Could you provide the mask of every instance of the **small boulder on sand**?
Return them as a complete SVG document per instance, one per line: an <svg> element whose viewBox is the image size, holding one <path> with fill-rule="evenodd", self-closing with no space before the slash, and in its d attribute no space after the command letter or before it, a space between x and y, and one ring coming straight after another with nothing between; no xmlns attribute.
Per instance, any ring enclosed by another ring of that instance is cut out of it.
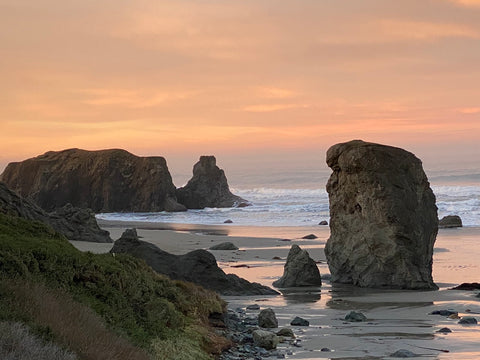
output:
<svg viewBox="0 0 480 360"><path fill-rule="evenodd" d="M461 227L463 226L461 218L457 215L448 215L439 220L439 224L438 227L441 228L452 228Z"/></svg>
<svg viewBox="0 0 480 360"><path fill-rule="evenodd" d="M310 258L309 254L306 250L302 250L298 245L292 245L288 255L286 263L284 267L284 274L278 281L273 282L273 286L280 288L309 286L321 286L322 283L320 273L314 260Z"/></svg>
<svg viewBox="0 0 480 360"><path fill-rule="evenodd" d="M237 246L230 242L223 242L208 248L211 250L238 250L239 248Z"/></svg>

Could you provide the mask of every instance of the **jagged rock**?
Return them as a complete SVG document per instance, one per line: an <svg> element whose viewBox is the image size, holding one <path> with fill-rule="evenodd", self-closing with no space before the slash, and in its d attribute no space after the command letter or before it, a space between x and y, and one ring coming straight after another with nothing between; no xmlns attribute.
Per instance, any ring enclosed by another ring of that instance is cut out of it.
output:
<svg viewBox="0 0 480 360"><path fill-rule="evenodd" d="M155 245L138 239L138 237L132 237L130 232L127 237L124 232L124 235L114 243L111 253L127 253L142 259L157 272L168 276L173 279L192 282L217 292L224 296L243 295L274 295L279 293L272 289L257 283L252 283L233 274L225 274L218 266L214 256L209 252L205 250L195 250L183 255L177 255L171 254L160 249Z"/></svg>
<svg viewBox="0 0 480 360"><path fill-rule="evenodd" d="M212 250L237 250L239 249L237 246L230 242L224 242L210 247L209 249Z"/></svg>
<svg viewBox="0 0 480 360"><path fill-rule="evenodd" d="M266 308L268 309L264 309L259 313L258 318L258 325L263 328L277 328L278 326L278 322L276 318L276 316L274 312L271 308Z"/></svg>
<svg viewBox="0 0 480 360"><path fill-rule="evenodd" d="M112 242L108 231L100 229L96 221L95 216L91 210L76 208L69 204L53 213L48 213L35 204L28 200L23 198L7 187L4 183L0 182L0 212L8 215L21 217L30 220L35 220L50 225L53 229L62 234L69 240L97 242L108 243Z"/></svg>
<svg viewBox="0 0 480 360"><path fill-rule="evenodd" d="M175 189L164 157L138 157L124 150L114 149L110 150L90 151L78 149L70 149L57 152L51 151L37 157L18 162L8 164L1 178L10 188L38 205L46 211L52 211L62 207L69 203L76 207L89 208L96 212L125 212L180 211L186 208L176 202Z"/></svg>
<svg viewBox="0 0 480 360"><path fill-rule="evenodd" d="M253 339L254 345L263 348L267 350L271 350L276 348L279 342L279 337L273 333L268 331L262 330L254 330L253 333Z"/></svg>
<svg viewBox="0 0 480 360"><path fill-rule="evenodd" d="M367 320L366 316L363 313L354 311L350 311L345 317L345 321L354 322L363 322Z"/></svg>
<svg viewBox="0 0 480 360"><path fill-rule="evenodd" d="M309 326L309 321L300 317L297 316L291 321L290 325L295 326Z"/></svg>
<svg viewBox="0 0 480 360"><path fill-rule="evenodd" d="M282 277L273 283L273 286L280 288L307 286L321 286L322 283L320 273L314 260L310 258L309 254L306 250L302 250L298 245L292 245L288 255L287 260L284 266L284 273Z"/></svg>
<svg viewBox="0 0 480 360"><path fill-rule="evenodd" d="M452 228L461 227L463 226L461 218L457 215L447 215L449 216L444 216L439 222L438 227L441 228Z"/></svg>
<svg viewBox="0 0 480 360"><path fill-rule="evenodd" d="M227 181L224 171L216 166L216 160L214 156L201 156L199 161L193 166L193 176L188 182L186 186L177 189L176 194L178 201L189 209L202 209L206 207L218 208L227 207L235 207L247 201L231 193Z"/></svg>
<svg viewBox="0 0 480 360"><path fill-rule="evenodd" d="M348 283L364 287L380 287L414 289L437 289L432 278L432 254L438 228L437 209L435 203L435 198L423 169L421 161L412 154L403 149L356 140L332 146L327 153L327 164L333 171L327 184L330 206L330 223L331 235L326 244L325 251L333 282Z"/></svg>

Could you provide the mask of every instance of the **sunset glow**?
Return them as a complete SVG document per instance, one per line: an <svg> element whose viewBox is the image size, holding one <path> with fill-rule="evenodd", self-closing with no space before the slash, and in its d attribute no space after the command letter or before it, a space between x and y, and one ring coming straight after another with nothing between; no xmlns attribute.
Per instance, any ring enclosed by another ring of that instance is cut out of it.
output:
<svg viewBox="0 0 480 360"><path fill-rule="evenodd" d="M320 164L329 145L355 138L401 146L429 159L457 153L471 160L480 156L480 1L464 0L325 2L305 0L293 2L281 1L136 1L68 2L57 0L0 0L0 170L10 161L19 160L53 150L75 147L90 149L123 148L139 155L165 155L171 163L178 159L212 153L218 156L264 156L265 161L293 151L314 156Z"/></svg>

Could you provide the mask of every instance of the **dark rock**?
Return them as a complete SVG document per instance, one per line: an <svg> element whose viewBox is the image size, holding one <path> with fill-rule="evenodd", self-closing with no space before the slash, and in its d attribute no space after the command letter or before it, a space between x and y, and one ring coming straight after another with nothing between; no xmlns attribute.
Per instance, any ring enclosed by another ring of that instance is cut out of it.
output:
<svg viewBox="0 0 480 360"><path fill-rule="evenodd" d="M462 317L459 321L458 323L461 324L469 324L467 325L477 324L477 319L473 317Z"/></svg>
<svg viewBox="0 0 480 360"><path fill-rule="evenodd" d="M230 219L228 219L224 221L225 224L229 224L234 222Z"/></svg>
<svg viewBox="0 0 480 360"><path fill-rule="evenodd" d="M332 351L328 348L323 348L319 351L324 352L330 352Z"/></svg>
<svg viewBox="0 0 480 360"><path fill-rule="evenodd" d="M363 313L359 312L351 311L345 316L345 320L351 322L363 322L367 320L366 316Z"/></svg>
<svg viewBox="0 0 480 360"><path fill-rule="evenodd" d="M295 338L295 336L293 332L294 331L289 328L281 328L276 334L278 335L276 336L286 337Z"/></svg>
<svg viewBox="0 0 480 360"><path fill-rule="evenodd" d="M63 234L68 240L97 242L108 243L112 242L108 231L100 229L96 221L95 216L91 210L75 208L69 204L53 213L48 213L32 202L20 196L8 188L5 184L0 182L0 213L21 217L30 220L38 221L48 225L58 232Z"/></svg>
<svg viewBox="0 0 480 360"><path fill-rule="evenodd" d="M10 163L0 178L12 189L49 212L62 207L69 203L76 207L89 208L96 212L130 212L179 211L186 209L176 201L175 190L165 159L161 157L138 157L124 150L114 149L110 150L90 151L74 149L55 152L51 151L37 157L14 163Z"/></svg>
<svg viewBox="0 0 480 360"><path fill-rule="evenodd" d="M268 308L261 311L258 316L258 325L263 328L277 328L278 326L278 322L275 315L274 311L270 308Z"/></svg>
<svg viewBox="0 0 480 360"><path fill-rule="evenodd" d="M328 222L324 220L322 221L320 221L318 225L322 225L323 226L328 225Z"/></svg>
<svg viewBox="0 0 480 360"><path fill-rule="evenodd" d="M255 346L257 346L263 348L267 350L275 349L278 343L279 343L279 339L278 336L271 332L263 330L257 330L253 331L253 339Z"/></svg>
<svg viewBox="0 0 480 360"><path fill-rule="evenodd" d="M450 215L443 217L439 222L438 227L441 228L452 228L461 227L463 226L462 221L460 217L456 215Z"/></svg>
<svg viewBox="0 0 480 360"><path fill-rule="evenodd" d="M332 277L332 282L353 284L361 287L416 289L437 289L432 278L432 254L438 228L437 209L435 203L435 198L423 169L421 161L411 153L398 148L355 140L350 142L334 145L327 151L327 164L333 171L327 184L330 206L330 223L331 235L325 246L325 252Z"/></svg>
<svg viewBox="0 0 480 360"><path fill-rule="evenodd" d="M308 253L306 250L302 250L298 245L292 245L288 255L286 263L284 267L284 275L272 284L276 287L283 288L289 287L312 286L321 286L321 277L317 266L314 260L310 258Z"/></svg>
<svg viewBox="0 0 480 360"><path fill-rule="evenodd" d="M254 304L246 306L246 309L249 310L260 310L260 306L257 304Z"/></svg>
<svg viewBox="0 0 480 360"><path fill-rule="evenodd" d="M475 283L463 283L455 287L451 288L451 290L462 290L471 291L480 289L480 283L479 283L473 282Z"/></svg>
<svg viewBox="0 0 480 360"><path fill-rule="evenodd" d="M317 239L318 237L314 234L308 234L310 235L303 236L302 239Z"/></svg>
<svg viewBox="0 0 480 360"><path fill-rule="evenodd" d="M309 326L309 321L300 317L297 316L291 321L290 325L295 326Z"/></svg>
<svg viewBox="0 0 480 360"><path fill-rule="evenodd" d="M160 249L155 245L147 242L122 236L119 240L116 241L111 251L113 253L127 253L142 259L157 272L168 276L171 278L195 283L226 296L233 295L269 295L278 294L276 291L260 284L256 283L252 283L233 274L225 274L218 266L214 256L209 252L205 250L195 250L184 255L177 255L171 254Z"/></svg>
<svg viewBox="0 0 480 360"><path fill-rule="evenodd" d="M419 355L412 352L408 350L402 349L400 350L399 350L390 355L391 357L398 358L409 358L418 357Z"/></svg>
<svg viewBox="0 0 480 360"><path fill-rule="evenodd" d="M233 244L234 243L228 242L224 242L213 246L208 249L212 250L238 250L238 247Z"/></svg>
<svg viewBox="0 0 480 360"><path fill-rule="evenodd" d="M443 309L441 310L436 310L431 312L430 315L436 315L445 316L447 317L453 315L458 315L458 312L453 310Z"/></svg>
<svg viewBox="0 0 480 360"><path fill-rule="evenodd" d="M193 176L185 186L176 190L176 194L179 202L184 205L189 209L202 209L208 207L214 208L231 207L237 206L241 203L245 203L246 201L230 192L226 177L223 170L219 169L216 165L216 160L214 156L201 156L199 161L194 165L193 172Z"/></svg>
<svg viewBox="0 0 480 360"><path fill-rule="evenodd" d="M447 327L445 327L440 329L436 332L439 333L450 333L453 331Z"/></svg>

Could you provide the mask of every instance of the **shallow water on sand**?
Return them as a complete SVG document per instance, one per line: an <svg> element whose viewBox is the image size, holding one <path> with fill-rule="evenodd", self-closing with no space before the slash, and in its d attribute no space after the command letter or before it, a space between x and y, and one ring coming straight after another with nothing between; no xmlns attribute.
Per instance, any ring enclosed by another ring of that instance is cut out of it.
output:
<svg viewBox="0 0 480 360"><path fill-rule="evenodd" d="M310 321L310 327L292 327L300 340L301 347L289 348L294 354L286 357L293 359L394 359L388 356L400 349L406 349L418 355L415 359L463 360L480 359L480 325L459 325L458 320L430 314L433 310L454 309L462 316L475 316L480 322L480 298L475 297L476 292L447 290L463 282L480 282L480 228L440 229L435 246L433 273L435 282L440 287L440 291L402 291L362 289L345 285L332 285L324 280L322 288L283 289L281 295L265 297L226 297L230 308L243 307L256 302L263 308L270 307L276 312L280 327L288 326L293 317L300 316ZM266 255L272 248L242 248L246 251L257 251L259 260L241 263L250 267L235 268L229 261L219 262L227 273L234 273L249 280L270 286L283 272L284 259L291 244L283 244L275 250L282 252L280 260L269 260ZM320 239L301 244L315 260L320 260L319 268L322 275L328 273L328 265L324 262L323 245L329 233L317 230ZM351 310L364 312L368 319L366 323L347 323L342 319ZM452 333L445 334L436 332L443 327L451 328ZM292 229L288 229L281 237L293 235ZM327 347L331 352L320 351Z"/></svg>

